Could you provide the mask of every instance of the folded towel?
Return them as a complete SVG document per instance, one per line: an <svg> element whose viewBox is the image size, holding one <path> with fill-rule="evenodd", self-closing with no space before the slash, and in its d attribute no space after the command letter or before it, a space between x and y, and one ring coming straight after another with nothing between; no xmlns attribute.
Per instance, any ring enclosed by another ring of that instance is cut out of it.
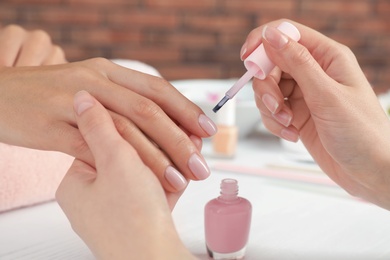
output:
<svg viewBox="0 0 390 260"><path fill-rule="evenodd" d="M62 179L72 163L74 158L68 155L62 153L49 151L42 151L9 145L0 143L0 212L8 210L32 205L52 200L54 199L56 190ZM138 61L128 60L113 60L116 64L156 76L160 76L157 70L146 64Z"/></svg>
<svg viewBox="0 0 390 260"><path fill-rule="evenodd" d="M55 192L63 177L73 161L71 156L57 152L42 151L9 145L0 143L0 212L3 211L44 202L54 199Z"/></svg>

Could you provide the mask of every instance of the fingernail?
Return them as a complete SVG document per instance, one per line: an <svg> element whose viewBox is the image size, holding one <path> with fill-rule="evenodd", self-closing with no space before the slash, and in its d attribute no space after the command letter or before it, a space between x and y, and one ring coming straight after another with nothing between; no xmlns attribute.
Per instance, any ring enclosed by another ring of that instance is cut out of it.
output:
<svg viewBox="0 0 390 260"><path fill-rule="evenodd" d="M207 165L203 159L201 159L199 155L195 153L193 153L188 162L188 165L190 169L196 178L200 180L206 179L210 175L210 171Z"/></svg>
<svg viewBox="0 0 390 260"><path fill-rule="evenodd" d="M265 94L264 96L263 94L262 100L264 104L271 113L274 114L278 108L279 106L278 102L277 101L273 96L269 94Z"/></svg>
<svg viewBox="0 0 390 260"><path fill-rule="evenodd" d="M278 114L273 114L273 116L278 122L287 127L291 124L292 118L292 116L288 113L285 111L283 110L277 113Z"/></svg>
<svg viewBox="0 0 390 260"><path fill-rule="evenodd" d="M187 181L180 172L175 169L174 167L170 166L168 166L165 171L165 177L170 184L178 191L182 190L186 187L188 182Z"/></svg>
<svg viewBox="0 0 390 260"><path fill-rule="evenodd" d="M75 94L74 99L74 108L76 112L79 116L85 111L94 105L94 101L91 95L86 91L82 90Z"/></svg>
<svg viewBox="0 0 390 260"><path fill-rule="evenodd" d="M243 59L243 57L247 51L246 45L247 45L245 42L241 49L240 53L240 57L242 61Z"/></svg>
<svg viewBox="0 0 390 260"><path fill-rule="evenodd" d="M203 114L201 114L198 119L199 123L202 128L207 134L211 136L215 134L216 134L217 130L217 126L215 124L210 118Z"/></svg>
<svg viewBox="0 0 390 260"><path fill-rule="evenodd" d="M300 139L299 138L298 134L294 131L291 130L287 128L285 128L281 130L281 134L282 138L283 138L288 141L295 142L296 142Z"/></svg>
<svg viewBox="0 0 390 260"><path fill-rule="evenodd" d="M289 39L277 29L273 27L267 26L265 26L262 33L262 37L272 46L276 49L280 49L284 47L288 42Z"/></svg>

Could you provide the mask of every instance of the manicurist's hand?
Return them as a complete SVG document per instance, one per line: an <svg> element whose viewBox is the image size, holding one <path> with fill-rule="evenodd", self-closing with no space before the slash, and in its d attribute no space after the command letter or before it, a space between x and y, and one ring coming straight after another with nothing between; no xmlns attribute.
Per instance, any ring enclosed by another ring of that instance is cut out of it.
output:
<svg viewBox="0 0 390 260"><path fill-rule="evenodd" d="M187 186L187 179L202 180L208 177L210 172L200 152L203 137L208 137L216 132L215 124L194 104L186 98L165 80L122 67L102 58L98 58L80 62L49 66L0 68L0 142L37 149L62 151L94 166L94 158L79 131L72 107L73 95L81 90L87 90L108 110L120 134L135 148L145 164L154 172L166 190L172 192L182 190Z"/></svg>
<svg viewBox="0 0 390 260"><path fill-rule="evenodd" d="M110 116L104 107L87 92L81 91L76 94L74 101L75 116L78 127L95 160L95 168L81 160L76 159L57 190L56 197L76 233L83 239L95 256L100 259L194 259L181 242L175 229L167 202L167 198L175 202L178 198L178 193L172 194L168 192L164 195L164 190L156 177L149 168L145 165L135 149L118 133Z"/></svg>
<svg viewBox="0 0 390 260"><path fill-rule="evenodd" d="M274 28L283 21L275 21L255 29L249 35L242 49L242 58L245 59L259 44L263 43L268 56L278 67L263 81L256 79L253 85L256 101L265 125L272 133L287 140L294 141L301 139L313 157L324 171L336 182L350 193L361 197L390 210L390 122L380 105L374 92L362 71L354 55L349 48L328 38L316 31L300 24L294 23L302 35L298 44Z"/></svg>
<svg viewBox="0 0 390 260"><path fill-rule="evenodd" d="M22 66L30 66L49 65L66 63L64 52L58 45L53 44L51 38L48 33L42 30L27 30L17 25L8 25L4 27L0 27L0 67L7 66L5 67Z"/></svg>

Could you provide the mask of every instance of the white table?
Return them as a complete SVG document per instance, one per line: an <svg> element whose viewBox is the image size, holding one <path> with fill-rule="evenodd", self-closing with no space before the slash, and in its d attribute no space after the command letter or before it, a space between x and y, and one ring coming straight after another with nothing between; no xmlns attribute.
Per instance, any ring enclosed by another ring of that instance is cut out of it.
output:
<svg viewBox="0 0 390 260"><path fill-rule="evenodd" d="M240 195L250 200L253 207L252 226L247 251L246 259L390 259L390 212L365 202L352 198L342 190L336 187L320 172L307 171L303 169L313 169L317 167L303 167L299 172L285 169L270 168L270 165L296 167L301 165L295 163L289 164L277 140L268 136L241 141L235 159L231 160L212 158L210 144L206 141L204 153L213 171L211 178L201 182L192 182L174 210L173 215L178 231L186 246L201 259L207 259L204 242L203 219L203 208L206 202L219 195L219 183L222 178L229 177L238 179L240 187ZM57 203L53 202L0 214L0 259L93 259L86 246L73 232Z"/></svg>

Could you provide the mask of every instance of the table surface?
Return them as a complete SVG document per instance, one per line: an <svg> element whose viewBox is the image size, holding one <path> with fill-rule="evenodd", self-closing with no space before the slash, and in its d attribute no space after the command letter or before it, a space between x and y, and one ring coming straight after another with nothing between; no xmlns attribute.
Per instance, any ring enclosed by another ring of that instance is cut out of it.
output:
<svg viewBox="0 0 390 260"><path fill-rule="evenodd" d="M210 143L206 140L203 152L212 170L212 175L205 181L191 183L175 208L173 215L178 232L188 249L201 259L208 259L205 248L203 224L203 211L205 203L219 195L219 184L222 178L234 178L239 181L240 195L251 201L253 210L250 238L247 247L246 259L390 259L390 212L350 196L336 185L302 154L303 162L296 162L300 155L283 150L278 139L266 135L258 137L240 140L235 158L231 160L213 157ZM64 214L55 202L43 204L0 214L0 259L94 259L88 249L72 230Z"/></svg>

